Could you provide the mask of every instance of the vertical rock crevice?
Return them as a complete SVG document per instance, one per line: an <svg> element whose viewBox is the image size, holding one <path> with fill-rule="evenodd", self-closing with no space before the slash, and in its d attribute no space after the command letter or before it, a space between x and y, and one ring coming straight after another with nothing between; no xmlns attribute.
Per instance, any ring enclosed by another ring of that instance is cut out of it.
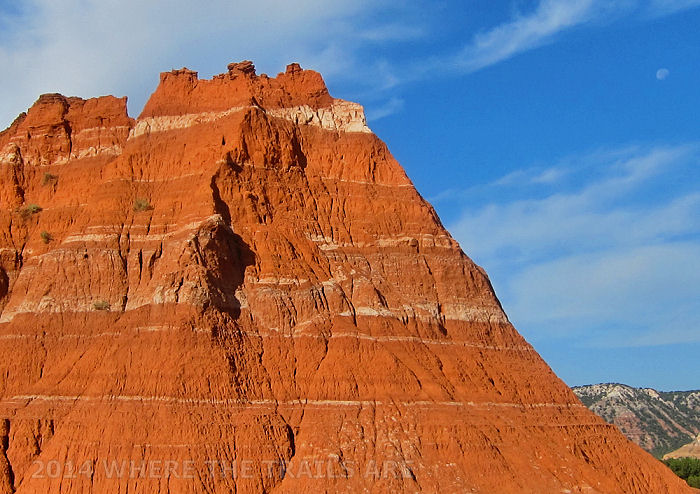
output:
<svg viewBox="0 0 700 494"><path fill-rule="evenodd" d="M14 481L15 483L15 474L10 463L7 453L9 448L10 430L10 419L0 419L0 494L13 494L15 491Z"/></svg>

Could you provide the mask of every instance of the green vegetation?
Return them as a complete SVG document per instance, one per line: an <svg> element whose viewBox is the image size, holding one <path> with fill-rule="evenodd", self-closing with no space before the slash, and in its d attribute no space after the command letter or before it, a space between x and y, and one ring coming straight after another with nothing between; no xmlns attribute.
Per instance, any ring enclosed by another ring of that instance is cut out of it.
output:
<svg viewBox="0 0 700 494"><path fill-rule="evenodd" d="M48 232L46 231L42 231L40 234L42 240L44 244L47 244L53 240L53 239L52 235Z"/></svg>
<svg viewBox="0 0 700 494"><path fill-rule="evenodd" d="M20 216L24 219L28 219L33 215L38 213L42 211L42 208L36 204L29 204L19 209Z"/></svg>
<svg viewBox="0 0 700 494"><path fill-rule="evenodd" d="M45 172L43 176L42 182L42 186L52 185L56 184L58 180L58 176L50 173L49 172Z"/></svg>
<svg viewBox="0 0 700 494"><path fill-rule="evenodd" d="M147 199L141 198L137 198L134 202L133 208L135 212L142 212L147 211L153 209L151 205Z"/></svg>
<svg viewBox="0 0 700 494"><path fill-rule="evenodd" d="M98 300L93 303L93 309L97 311L109 311L110 309L110 303L105 300Z"/></svg>
<svg viewBox="0 0 700 494"><path fill-rule="evenodd" d="M664 460L664 463L678 476L686 481L691 487L700 488L700 459L687 457L686 458L670 459Z"/></svg>

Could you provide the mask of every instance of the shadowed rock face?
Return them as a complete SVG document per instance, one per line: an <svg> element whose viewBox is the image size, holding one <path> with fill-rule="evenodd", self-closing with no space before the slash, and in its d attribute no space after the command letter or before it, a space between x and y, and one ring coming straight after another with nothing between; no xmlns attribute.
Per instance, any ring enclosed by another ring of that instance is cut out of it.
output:
<svg viewBox="0 0 700 494"><path fill-rule="evenodd" d="M209 81L186 69L166 73L138 120L127 117L124 100L110 97L87 100L44 95L0 137L0 493L284 493L313 492L686 493L689 489L667 469L586 409L508 322L484 272L463 253L380 140L367 128L361 106L330 97L320 75L294 64L275 78L255 75L253 64L244 61Z"/></svg>

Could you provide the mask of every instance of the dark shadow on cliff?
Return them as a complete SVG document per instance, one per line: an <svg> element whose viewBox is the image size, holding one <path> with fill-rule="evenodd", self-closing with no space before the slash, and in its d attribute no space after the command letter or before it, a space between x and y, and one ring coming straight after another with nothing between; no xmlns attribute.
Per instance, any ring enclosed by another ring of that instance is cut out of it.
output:
<svg viewBox="0 0 700 494"><path fill-rule="evenodd" d="M217 223L211 231L211 237L206 247L205 257L207 264L207 281L211 289L211 302L214 308L229 315L235 320L239 318L241 304L237 297L237 291L243 285L246 268L255 264L256 258L255 254L249 246L239 235L234 232L229 207L222 199L216 181L217 175L212 177L211 186L215 213L221 216L223 223Z"/></svg>

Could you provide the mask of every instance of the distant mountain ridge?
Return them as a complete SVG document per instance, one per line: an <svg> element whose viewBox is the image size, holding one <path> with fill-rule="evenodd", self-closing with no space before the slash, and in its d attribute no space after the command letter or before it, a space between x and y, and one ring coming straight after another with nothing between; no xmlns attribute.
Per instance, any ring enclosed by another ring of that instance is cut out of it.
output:
<svg viewBox="0 0 700 494"><path fill-rule="evenodd" d="M700 432L700 390L663 392L650 388L637 388L617 383L605 383L573 387L573 391L586 406L608 422L617 426L629 439L654 455L660 457L692 441Z"/></svg>

